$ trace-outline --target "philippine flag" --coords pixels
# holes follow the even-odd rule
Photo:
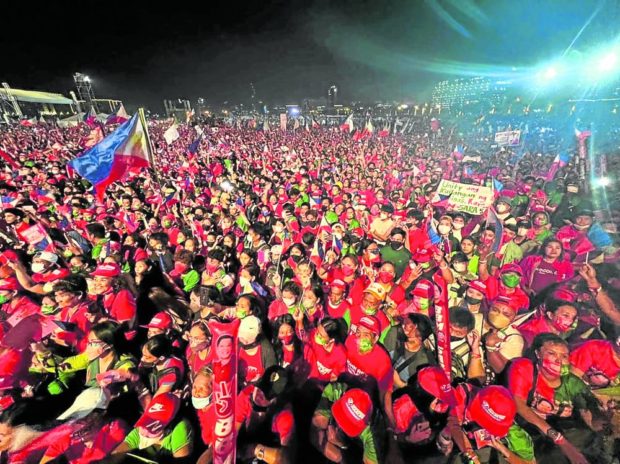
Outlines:
[[[80,156],[70,161],[69,166],[81,176],[87,179],[94,187],[98,198],[102,200],[107,187],[114,182],[121,179],[130,171],[138,171],[151,165],[151,155],[146,122],[142,109],[128,121],[123,124],[115,131],[93,147],[86,151]]]

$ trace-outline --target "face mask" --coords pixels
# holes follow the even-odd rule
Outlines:
[[[239,280],[239,284],[242,286],[240,287],[245,287],[250,284],[250,280],[244,277],[240,277]]]
[[[567,188],[567,192],[570,193],[577,193],[579,192],[579,188],[574,186],[568,186]]]
[[[424,263],[420,263],[421,268],[425,270],[427,270],[431,267],[431,263],[430,262],[426,262]]]
[[[367,339],[358,339],[357,346],[358,344],[358,351],[360,354],[364,354],[368,353],[372,350],[373,346],[373,342]]]
[[[5,295],[0,295],[0,305],[6,303],[11,299]]]
[[[295,303],[296,299],[294,298],[283,298],[282,300],[287,307],[292,307]]]
[[[497,213],[502,214],[506,213],[507,212],[509,208],[508,206],[504,204],[499,204],[501,205],[497,205],[496,209]]]
[[[504,285],[509,288],[517,288],[520,282],[520,276],[512,274],[506,274],[501,276],[501,279]]]
[[[451,228],[450,226],[446,225],[439,225],[437,229],[438,229],[438,232],[442,235],[446,235],[450,232]]]
[[[580,231],[584,231],[588,229],[591,226],[587,225],[581,225],[573,224],[573,226],[576,230]]]
[[[465,298],[465,300],[468,304],[473,305],[477,305],[481,303],[482,301],[482,299],[471,297],[466,295]]]
[[[355,268],[350,266],[342,266],[342,271],[345,276],[350,276],[354,274],[355,272]]]
[[[455,271],[459,273],[462,273],[466,271],[467,267],[468,266],[464,263],[455,263],[454,266]]]
[[[274,233],[279,234],[279,233],[283,232],[284,229],[283,226],[274,226],[273,229]]]
[[[144,369],[153,369],[156,363],[154,362],[149,362],[141,361],[139,364],[139,368]]]
[[[44,271],[45,265],[42,263],[34,263],[31,265],[31,269],[33,273],[40,273]]]
[[[464,340],[465,338],[466,337],[461,337],[451,336],[450,338],[450,342],[459,342]]]
[[[392,281],[393,279],[393,275],[389,272],[385,271],[381,271],[378,275],[378,280],[382,283],[386,284]]]
[[[154,445],[159,442],[159,438],[153,438],[143,437],[143,436],[139,434],[139,444],[138,448],[141,449],[145,449],[150,447]]]
[[[428,311],[428,310],[430,307],[430,300],[426,298],[421,298],[419,301],[419,308],[424,311]]]
[[[279,336],[279,340],[281,341],[283,345],[288,345],[292,344],[293,340],[293,335],[291,334],[284,336]]]
[[[211,403],[212,395],[212,394],[207,397],[203,398],[199,398],[194,396],[193,395],[191,399],[192,405],[196,410],[201,410],[207,407]]]
[[[56,307],[51,305],[43,305],[42,304],[41,309],[42,314],[46,315],[50,315],[55,313],[56,309]]]
[[[551,318],[551,323],[555,329],[556,328],[559,332],[566,332],[573,328],[577,321],[573,321],[566,319],[558,318],[560,319],[555,319]]]
[[[316,333],[314,339],[315,343],[320,346],[325,346],[327,343],[327,341],[321,337],[318,333]]]
[[[212,273],[218,270],[219,266],[220,265],[216,265],[218,264],[212,265],[208,264],[206,267],[207,271],[210,273]]]
[[[509,326],[512,321],[508,317],[503,314],[495,312],[489,312],[488,317],[489,323],[494,327],[499,330],[501,330]]]
[[[394,250],[398,250],[402,248],[404,243],[396,241],[391,241],[390,243],[390,247]]]
[[[539,226],[543,226],[547,224],[547,219],[543,217],[541,218],[537,218],[535,221],[535,225]]]
[[[169,221],[163,221],[163,227],[168,228],[173,224]]]
[[[523,237],[527,236],[528,230],[529,229],[523,228],[518,228],[517,234],[519,237]]]
[[[387,220],[388,218],[388,214],[386,213],[380,213],[380,219],[383,220]]]
[[[367,315],[371,315],[374,316],[377,312],[377,310],[373,308],[367,308],[362,306],[362,312]]]
[[[205,350],[210,347],[210,343],[209,341],[206,341],[193,345],[190,344],[190,348],[191,352],[196,353]]]
[[[457,230],[461,230],[464,226],[464,224],[460,223],[453,223],[453,229]]]
[[[562,370],[564,366],[561,364],[559,364],[547,359],[543,359],[542,362],[542,369],[549,373],[551,375],[555,377],[563,375],[562,374]]]

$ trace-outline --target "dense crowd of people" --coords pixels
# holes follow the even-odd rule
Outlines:
[[[468,135],[420,120],[412,133],[356,137],[337,128],[259,131],[245,126],[180,124],[178,137],[170,143],[163,138],[169,122],[148,123],[154,150],[152,168],[130,173],[98,199],[89,183],[67,167],[101,127],[11,126],[1,129],[0,218],[0,463],[212,462],[215,436],[214,364],[238,345],[236,408],[234,416],[238,462],[436,463],[617,463],[620,447],[620,309],[620,279],[616,230],[599,216],[600,207],[588,193],[578,155],[550,174],[557,152],[491,147],[492,140],[468,149]],[[435,195],[442,179],[494,188],[494,197],[483,214],[474,215],[449,208]],[[215,345],[209,322],[240,320],[237,340],[220,337]],[[438,330],[437,313],[448,304],[449,340]],[[442,365],[437,349],[443,338],[451,352],[451,366]]]

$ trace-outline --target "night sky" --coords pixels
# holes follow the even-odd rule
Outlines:
[[[374,100],[424,98],[439,78],[533,65],[562,54],[592,14],[593,18],[573,46],[576,51],[614,40],[620,31],[620,1],[586,0],[539,1],[533,0],[399,0],[391,1],[315,0],[205,1],[198,6],[190,2],[166,2],[166,7],[128,0],[121,2],[13,2],[3,8],[0,36],[1,56],[0,79],[17,88],[57,91],[66,95],[73,88],[71,75],[77,71],[88,74],[93,80],[96,97],[122,98],[128,106],[145,105],[160,110],[162,98],[205,98],[207,102],[242,101],[249,99],[249,81],[254,82],[258,98],[280,104],[323,96],[330,84],[337,83],[343,100]]]

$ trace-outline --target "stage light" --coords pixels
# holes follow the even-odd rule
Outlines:
[[[612,71],[616,67],[617,61],[617,56],[615,52],[609,52],[599,59],[598,68],[600,72],[608,72]]]
[[[611,179],[607,177],[604,177],[606,176],[595,179],[593,179],[592,183],[594,187],[606,187],[610,185],[611,183]]]
[[[542,77],[547,80],[551,80],[557,77],[558,73],[557,69],[553,66],[549,67],[543,72]]]

